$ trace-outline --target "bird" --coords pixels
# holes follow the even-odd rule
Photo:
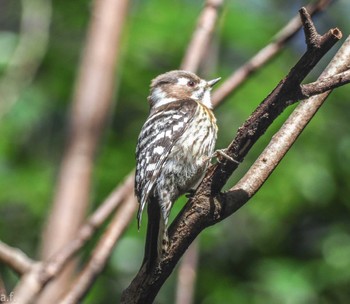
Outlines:
[[[137,142],[136,153],[135,194],[139,203],[139,208],[137,216],[138,229],[140,229],[143,210],[147,204],[148,221],[144,259],[142,265],[146,263],[150,267],[159,259],[167,253],[169,243],[167,229],[170,212],[173,205],[180,196],[194,190],[201,180],[210,162],[214,151],[218,129],[212,106],[210,93],[213,86],[222,78],[218,78],[208,81],[202,79],[192,72],[181,70],[173,70],[160,75],[151,81],[150,92],[148,99],[150,108],[149,115],[142,128]]]

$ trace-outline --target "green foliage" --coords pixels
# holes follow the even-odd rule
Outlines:
[[[350,279],[350,183],[349,86],[336,91],[309,125],[277,169],[252,201],[230,218],[204,232],[200,239],[201,247],[195,303],[348,303],[350,299],[349,283]],[[67,131],[67,119],[73,88],[91,11],[90,3],[82,1],[54,2],[50,40],[46,55],[32,83],[21,92],[14,106],[0,121],[0,239],[20,248],[34,258],[40,242],[40,232],[50,207]],[[148,113],[147,97],[150,80],[161,72],[178,68],[202,7],[202,1],[135,1],[131,5],[124,32],[115,107],[100,145],[94,173],[94,194],[91,209],[95,208],[134,166],[134,152],[138,133]],[[218,65],[208,76],[222,76],[224,80],[239,66],[268,42],[271,38],[302,5],[299,1],[251,1],[228,1],[223,9],[216,36],[218,44]],[[281,55],[256,74],[216,111],[220,129],[217,147],[229,145],[237,129],[255,108],[299,58],[305,47],[300,34]],[[130,281],[141,262],[146,225],[138,233],[134,221],[112,256],[108,266],[89,293],[85,303],[112,303]],[[18,38],[18,14],[10,13],[0,25],[0,76],[3,75]],[[317,24],[325,30],[330,27],[338,26],[347,34],[350,25],[345,1],[340,1],[317,19]],[[291,111],[287,110],[275,123],[248,156],[228,186],[241,177]],[[159,295],[159,303],[172,303],[176,281],[174,275]],[[1,269],[1,274],[12,283],[13,275]],[[180,209],[184,199],[173,208],[172,219]]]

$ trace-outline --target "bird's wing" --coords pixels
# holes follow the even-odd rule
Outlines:
[[[198,106],[197,102],[191,99],[168,103],[151,113],[144,125],[139,136],[136,152],[136,157],[137,163],[135,179],[135,192],[140,204],[138,215],[138,225],[140,228],[142,213],[145,205],[161,172],[164,163],[169,153],[174,145],[190,124],[193,118]]]

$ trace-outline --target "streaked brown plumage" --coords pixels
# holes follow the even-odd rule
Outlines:
[[[142,214],[144,207],[148,202],[148,225],[145,256],[144,262],[153,263],[157,257],[166,252],[168,243],[167,230],[168,218],[172,207],[177,198],[195,187],[200,181],[213,153],[217,135],[216,119],[211,109],[210,91],[212,87],[220,79],[216,79],[207,82],[194,74],[186,71],[172,71],[159,76],[152,81],[150,95],[148,99],[150,106],[150,114],[143,127],[139,136],[136,152],[137,163],[135,181],[135,192],[140,204],[138,215],[138,224],[140,228]]]

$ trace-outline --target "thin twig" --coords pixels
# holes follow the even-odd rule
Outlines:
[[[80,229],[75,238],[44,263],[38,263],[34,264],[24,277],[16,288],[16,299],[21,301],[22,304],[30,302],[30,299],[34,298],[46,285],[62,271],[67,263],[85,244],[93,235],[95,231],[99,228],[119,205],[122,202],[133,192],[134,178],[134,173],[132,172],[121,185],[115,189],[85,223]],[[134,203],[135,207],[138,204]]]
[[[301,85],[300,90],[300,95],[299,99],[304,99],[310,96],[323,93],[329,90],[331,90],[348,83],[350,82],[350,70],[344,72],[324,78],[318,80],[314,82],[303,85]]]
[[[107,229],[98,243],[92,254],[90,259],[81,272],[78,277],[73,283],[63,299],[58,302],[61,304],[71,304],[78,303],[88,291],[90,286],[92,285],[96,278],[104,268],[111,254],[114,247],[119,239],[120,238],[132,219],[137,208],[137,204],[135,204],[133,192],[130,192],[129,196],[118,210]]]
[[[134,177],[133,171],[126,179],[122,185],[116,188],[89,218],[79,230],[75,238],[47,261],[43,265],[43,269],[41,275],[41,281],[45,284],[50,281],[53,277],[57,276],[66,264],[85,244],[94,234],[96,230],[100,227],[121,203],[127,198],[130,193],[133,193]]]
[[[276,34],[274,39],[247,62],[239,68],[220,85],[213,93],[212,102],[214,106],[218,106],[240,86],[244,83],[247,78],[259,69],[266,64],[280,52],[288,41],[296,35],[303,25],[298,14],[293,18],[288,23],[280,32]],[[308,5],[306,8],[310,15],[312,16],[322,11],[332,3],[332,0],[320,0],[315,3]]]
[[[1,241],[0,242],[0,261],[10,267],[16,272],[21,275],[28,271],[33,265],[35,262],[27,256],[24,252],[17,248],[14,248],[8,245]]]
[[[22,304],[33,303],[33,299],[42,289],[42,284],[40,278],[40,272],[42,268],[42,262],[34,263],[30,270],[30,271],[25,272],[21,279],[16,286],[13,292],[16,297],[16,303]]]
[[[199,66],[202,61],[208,47],[213,32],[215,28],[218,16],[218,12],[222,5],[224,0],[207,0],[199,18],[196,29],[190,42],[180,67],[182,69],[190,71],[195,72],[197,71]]]

